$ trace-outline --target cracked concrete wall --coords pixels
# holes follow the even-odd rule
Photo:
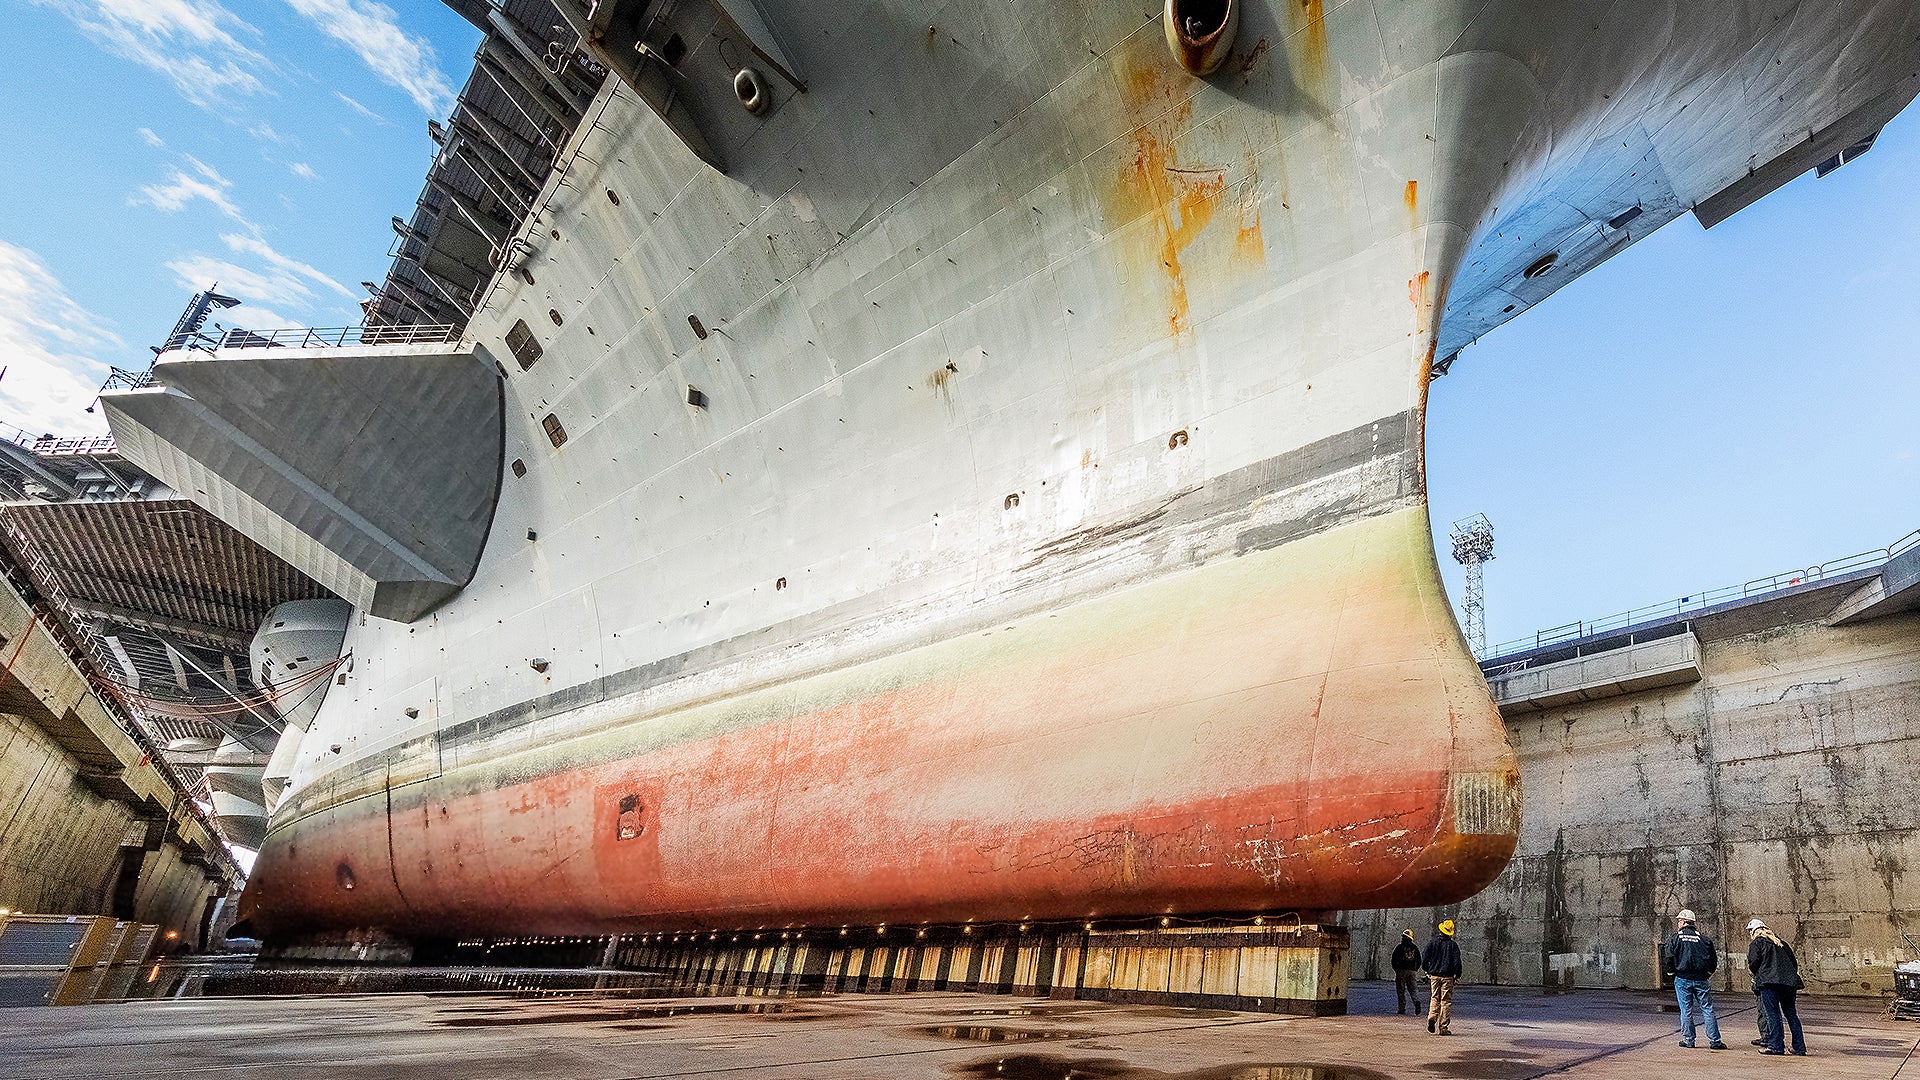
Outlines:
[[[1823,623],[1847,589],[1837,586],[1728,611],[1694,622],[1702,647],[1701,682],[1506,717],[1509,735],[1520,758],[1524,804],[1520,849],[1496,883],[1464,904],[1435,908],[1351,912],[1355,976],[1391,978],[1386,958],[1401,929],[1412,928],[1423,943],[1439,918],[1456,918],[1469,981],[1502,984],[1653,987],[1659,984],[1655,950],[1679,908],[1692,907],[1725,954],[1716,985],[1746,991],[1744,923],[1758,915],[1794,946],[1810,993],[1869,995],[1891,991],[1893,964],[1920,956],[1901,931],[1920,936],[1920,694],[1920,613],[1840,627]]]

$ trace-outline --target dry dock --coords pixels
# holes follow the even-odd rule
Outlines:
[[[305,1077],[443,1080],[712,1076],[762,1080],[971,1080],[1310,1080],[1599,1078],[1793,1076],[1832,1079],[1912,1076],[1919,1025],[1888,1021],[1870,1003],[1822,998],[1802,1003],[1811,1057],[1772,1059],[1754,1053],[1751,997],[1723,995],[1728,1052],[1676,1047],[1667,997],[1646,991],[1594,990],[1549,995],[1534,989],[1470,987],[1460,993],[1455,1038],[1429,1037],[1419,1019],[1394,1015],[1391,986],[1365,982],[1353,987],[1351,1016],[1316,1018],[945,993],[804,998],[659,998],[636,990],[446,991],[191,998],[6,1011],[0,1074],[9,1078],[150,1077]]]

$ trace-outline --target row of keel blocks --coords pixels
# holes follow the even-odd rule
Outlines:
[[[880,929],[695,933],[592,938],[480,939],[422,945],[413,961],[469,967],[597,963],[660,975],[661,994],[770,996],[937,991],[1308,1015],[1342,1015],[1346,1012],[1348,931],[1336,925],[1236,925],[1089,931],[1075,924],[1021,925],[1017,933],[1011,925],[922,927],[905,936]]]
[[[1164,0],[1163,25],[1168,45],[1175,58],[1186,71],[1203,79],[1218,70],[1230,53],[1237,29],[1239,12],[1237,0]]]

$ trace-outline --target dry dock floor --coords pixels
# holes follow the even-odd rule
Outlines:
[[[1682,1049],[1672,1034],[1677,1017],[1650,991],[1588,991],[1551,995],[1528,989],[1467,987],[1460,990],[1454,1038],[1428,1036],[1420,1019],[1394,1015],[1391,986],[1366,982],[1353,987],[1350,1016],[1317,1018],[941,993],[771,998],[665,998],[628,991],[573,991],[526,996],[496,991],[189,998],[0,1011],[0,1078],[324,1077],[374,1080],[713,1077],[731,1080],[1372,1080],[1407,1077],[1458,1080],[1765,1077],[1920,1079],[1920,1025],[1884,1019],[1872,1002],[1809,999],[1801,1005],[1811,1056],[1763,1058],[1747,1043],[1754,1035],[1751,997],[1722,994],[1728,1052]]]

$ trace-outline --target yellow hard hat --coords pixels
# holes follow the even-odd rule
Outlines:
[[[1453,936],[1455,929],[1455,925],[1454,921],[1449,919],[1443,921],[1438,924],[1438,930],[1443,934],[1449,936]]]

